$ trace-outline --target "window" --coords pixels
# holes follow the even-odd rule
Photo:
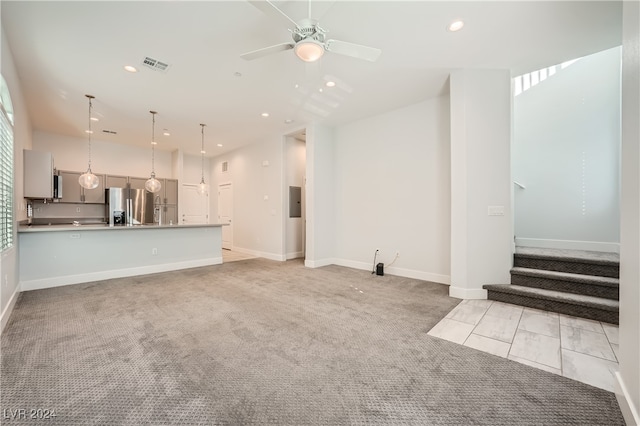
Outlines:
[[[5,80],[0,75],[0,251],[3,251],[13,246],[14,232],[14,204],[13,200],[14,196],[13,192],[14,156],[13,131],[13,110],[7,86]]]

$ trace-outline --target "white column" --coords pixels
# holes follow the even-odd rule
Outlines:
[[[509,284],[512,261],[513,221],[511,204],[512,188],[510,166],[511,115],[511,81],[509,70],[459,70],[450,75],[451,121],[451,283],[449,294],[453,297],[469,299],[486,299],[486,290],[481,289],[484,284]]]
[[[620,240],[620,314],[619,337],[620,343],[619,354],[620,370],[617,374],[618,384],[616,395],[627,424],[640,424],[640,262],[640,125],[638,121],[640,114],[640,60],[640,9],[639,2],[623,2],[623,47],[622,70],[622,144],[621,167],[621,217]]]
[[[312,267],[319,267],[333,264],[334,252],[335,219],[334,158],[334,151],[333,130],[328,127],[315,124],[307,127],[306,136],[306,237],[305,266]]]

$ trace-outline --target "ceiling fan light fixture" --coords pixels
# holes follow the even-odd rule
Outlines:
[[[324,53],[325,49],[323,45],[319,42],[311,38],[306,38],[296,43],[294,50],[295,54],[302,60],[306,62],[312,62],[316,61],[322,57]]]

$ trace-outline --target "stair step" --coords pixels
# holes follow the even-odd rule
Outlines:
[[[488,291],[488,299],[508,303],[579,317],[615,324],[619,323],[619,301],[591,296],[581,295],[558,291],[510,284],[489,284],[482,287]]]
[[[619,279],[614,278],[571,273],[517,267],[511,269],[511,284],[544,289],[553,290],[604,298],[615,300],[619,300]]]
[[[547,249],[527,247],[517,247],[514,256],[514,266],[536,269],[553,270],[553,271],[619,278],[619,255],[615,253],[611,253],[588,251],[553,249]]]

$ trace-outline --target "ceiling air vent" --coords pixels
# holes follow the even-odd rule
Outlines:
[[[157,71],[165,72],[169,69],[169,64],[160,61],[150,57],[145,57],[142,62],[143,65],[147,67]]]
[[[103,129],[102,132],[105,133],[115,135],[118,133],[115,131]]]
[[[226,161],[222,162],[221,167],[223,173],[226,172],[228,172],[228,163],[229,162]]]

